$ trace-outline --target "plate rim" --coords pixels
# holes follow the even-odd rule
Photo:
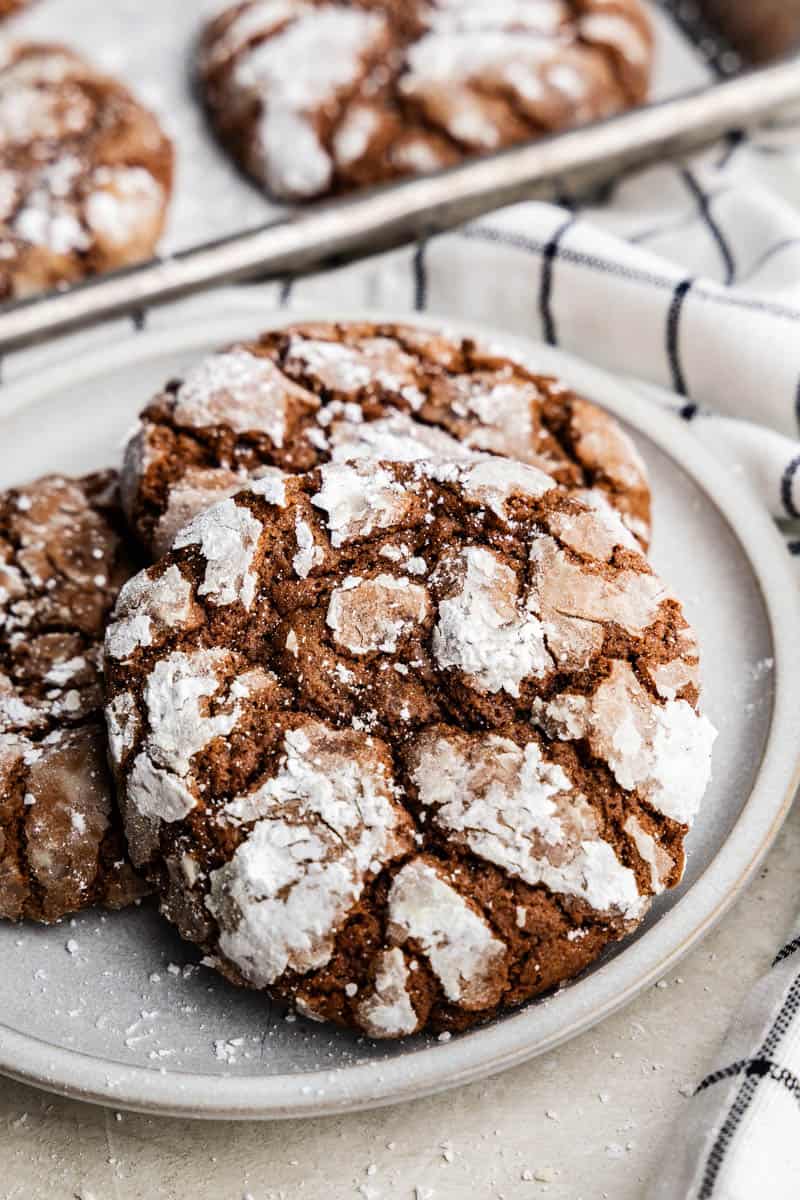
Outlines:
[[[772,715],[760,765],[740,815],[717,854],[682,898],[647,932],[618,955],[559,994],[559,1013],[568,1015],[546,1033],[525,1037],[531,1007],[444,1044],[426,1047],[404,1056],[342,1068],[266,1076],[222,1076],[128,1065],[55,1045],[0,1024],[0,1074],[67,1097],[150,1114],[211,1119],[285,1119],[348,1113],[416,1099],[496,1074],[552,1049],[609,1017],[658,979],[702,939],[740,897],[776,838],[800,784],[800,743],[793,754],[793,681],[800,676],[800,640],[797,636],[796,582],[784,543],[768,513],[725,466],[671,414],[633,390],[630,382],[551,346],[480,323],[426,313],[353,310],[333,313],[324,306],[275,310],[233,289],[212,294],[208,311],[173,312],[173,326],[124,335],[101,348],[89,348],[9,383],[0,396],[0,422],[54,392],[168,352],[190,352],[302,321],[364,321],[411,324],[473,338],[537,361],[542,370],[556,372],[602,407],[623,418],[685,470],[721,514],[745,553],[762,597],[775,659],[775,686]],[[588,1007],[581,1002],[590,980],[602,992]]]

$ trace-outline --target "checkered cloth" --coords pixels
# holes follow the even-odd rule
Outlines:
[[[759,981],[734,1023],[711,1071],[702,1079],[678,1128],[670,1139],[668,1159],[653,1181],[646,1200],[795,1200],[800,1192],[800,1147],[797,1132],[800,1098],[800,922],[791,940],[779,951],[768,974]]]

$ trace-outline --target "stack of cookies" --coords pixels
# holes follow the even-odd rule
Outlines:
[[[647,563],[651,500],[645,467],[624,430],[589,401],[496,349],[410,326],[314,323],[273,330],[208,357],[146,404],[115,478],[50,479],[5,493],[0,510],[0,912],[47,921],[92,904],[120,905],[153,891],[165,916],[228,980],[287,1001],[303,1014],[381,1038],[463,1029],[559,986],[636,928],[656,896],[683,876],[684,842],[708,783],[714,731],[700,710],[698,647],[679,603]]]

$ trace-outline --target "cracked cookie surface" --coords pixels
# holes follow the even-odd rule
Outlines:
[[[231,980],[288,999],[303,1013],[385,1039],[428,1030],[459,1030],[548,990],[575,975],[642,919],[654,895],[677,883],[683,871],[683,842],[708,782],[714,729],[699,713],[698,647],[681,611],[612,510],[592,510],[534,467],[486,455],[475,461],[333,462],[299,476],[268,467],[247,489],[203,512],[180,532],[170,553],[123,588],[105,643],[109,733],[132,860],[158,890],[165,915]]]
[[[114,475],[108,474],[73,480],[53,476],[0,494],[0,916],[14,920],[25,918],[48,922],[96,904],[120,908],[145,894],[146,887],[135,875],[128,862],[108,767],[99,672],[100,649],[105,623],[120,587],[134,569],[125,549]]]
[[[21,297],[151,257],[161,233],[172,186],[172,147],[153,116],[119,82],[96,70],[64,46],[30,43],[9,50],[0,64],[0,300]]]
[[[592,504],[613,506],[646,550],[650,533],[650,494],[646,468],[632,441],[613,418],[554,379],[537,373],[500,351],[411,326],[358,323],[332,324],[314,323],[272,331],[203,360],[181,381],[172,382],[146,409],[126,451],[122,477],[123,502],[133,529],[152,557],[162,554],[183,524],[215,500],[234,493],[267,465],[300,472],[325,462],[362,459],[409,460],[431,456],[470,459],[486,453],[506,456],[539,468]]]
[[[653,55],[649,19],[638,0],[400,0],[251,0],[233,5],[208,25],[200,47],[199,74],[207,105],[220,138],[243,168],[277,198],[298,201],[443,168],[465,159],[616,113],[645,100]]]

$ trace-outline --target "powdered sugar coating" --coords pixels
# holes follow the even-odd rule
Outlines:
[[[122,588],[117,603],[114,621],[109,624],[106,635],[106,650],[114,659],[127,659],[140,646],[150,647],[153,643],[154,627],[169,628],[184,626],[190,621],[193,611],[190,585],[176,565],[172,565],[153,583],[143,575],[136,576]]]
[[[575,439],[575,449],[581,460],[589,466],[602,467],[603,472],[618,488],[637,489],[648,475],[646,465],[630,439],[616,423],[609,420],[607,414],[583,401],[575,407],[572,420],[572,434]]]
[[[600,490],[587,490],[577,493],[582,502],[593,511],[589,513],[562,515],[554,521],[552,527],[562,544],[580,554],[606,562],[611,561],[615,550],[620,547],[637,552],[640,546],[636,539],[617,512],[613,508]]]
[[[376,110],[365,104],[360,105],[354,104],[347,111],[335,135],[333,146],[333,156],[338,166],[349,166],[358,162],[368,150],[373,136],[379,132],[380,117]]]
[[[347,420],[334,421],[330,428],[329,443],[333,461],[353,462],[360,459],[402,462],[441,459],[447,461],[472,459],[476,456],[461,443],[438,429],[421,424],[402,414],[397,414],[391,417],[368,422]]]
[[[243,9],[228,26],[224,35],[212,50],[215,64],[222,63],[246,46],[252,38],[261,36],[277,28],[308,7],[304,0],[257,0],[257,2]]]
[[[610,45],[632,64],[638,66],[646,63],[650,52],[649,42],[623,14],[610,12],[595,12],[584,16],[580,23],[580,34],[589,41],[594,41]]]
[[[484,459],[462,472],[461,478],[466,495],[491,509],[501,519],[508,518],[508,502],[515,495],[539,498],[556,485],[551,477],[529,465],[502,458],[493,457]]]
[[[470,23],[462,23],[457,9],[448,21],[439,23],[435,29],[410,48],[407,71],[400,81],[400,90],[405,97],[418,103],[425,113],[437,120],[452,139],[474,150],[492,150],[502,146],[504,138],[504,122],[497,119],[480,95],[480,85],[504,85],[514,92],[517,103],[523,113],[546,98],[547,88],[564,93],[575,105],[577,118],[582,115],[579,102],[585,98],[580,71],[574,67],[564,83],[564,73],[569,71],[570,60],[560,38],[560,23],[556,23],[547,36],[540,30],[529,33],[513,25],[509,28],[476,28]],[[572,53],[577,66],[581,59]]]
[[[117,762],[123,762],[128,752],[135,744],[140,725],[139,718],[133,695],[128,692],[122,692],[111,701],[106,708],[106,722],[111,756]]]
[[[407,989],[409,976],[408,968],[402,950],[396,947],[380,953],[376,960],[374,985],[371,993],[362,1000],[359,1006],[359,1018],[363,1029],[372,1038],[395,1038],[416,1032],[419,1022]]]
[[[263,526],[246,508],[229,499],[223,501],[197,516],[174,540],[175,549],[197,545],[205,562],[205,576],[199,595],[208,595],[220,607],[239,601],[247,610],[253,605],[257,584],[257,578],[253,567]]]
[[[411,583],[406,579],[381,574],[372,579],[350,577],[331,593],[326,620],[333,633],[335,642],[353,654],[360,655],[376,652],[395,654],[400,641],[408,631],[421,625],[430,611],[429,597],[425,588]]]
[[[377,530],[387,529],[400,523],[413,506],[413,497],[398,484],[391,472],[381,466],[357,463],[353,465],[334,463],[320,469],[321,487],[312,498],[312,503],[327,513],[327,524],[333,547],[339,547],[350,541],[368,537]]]
[[[440,870],[418,857],[405,865],[394,878],[388,900],[389,939],[401,945],[412,938],[426,956],[448,999],[458,1003],[468,1010],[488,1007],[502,984],[502,966],[507,952],[503,942],[494,936],[490,927],[467,902],[465,898],[444,879]]]
[[[654,622],[661,605],[669,596],[657,576],[622,570],[611,579],[603,574],[589,571],[571,559],[552,537],[541,537],[532,545],[530,557],[534,573],[529,605],[546,628],[548,649],[560,666],[576,669],[586,666],[603,646],[603,624],[612,621],[631,634],[640,634]],[[597,538],[602,543],[601,530]]]
[[[297,541],[297,551],[292,560],[293,566],[296,573],[302,579],[306,579],[315,566],[319,565],[324,559],[324,549],[316,542],[311,526],[298,514],[295,526]]]
[[[216,737],[225,736],[231,732],[238,717],[237,705],[227,704],[227,710],[212,716],[204,712],[204,701],[219,694],[221,686],[217,671],[225,666],[227,657],[222,649],[195,650],[192,654],[176,651],[156,663],[147,679],[144,696],[151,732],[148,738],[148,751],[160,764],[180,775],[187,774],[193,755],[204,748]]]
[[[281,508],[285,507],[287,503],[286,494],[286,474],[279,469],[268,467],[259,469],[250,485],[250,489],[253,493],[262,497],[271,505]]]
[[[518,697],[520,682],[531,675],[542,676],[552,668],[541,622],[520,601],[518,580],[513,570],[489,551],[479,547],[469,546],[440,565],[440,578],[454,580],[451,588],[444,582],[445,592],[439,604],[439,616],[433,635],[433,652],[440,669],[456,668],[474,681],[475,685],[490,692],[504,691]]]
[[[126,450],[122,495],[131,524],[155,558],[163,553],[180,527],[213,501],[231,494],[268,468],[294,472],[324,463],[451,461],[475,464],[475,502],[488,504],[500,520],[509,520],[515,495],[545,486],[543,473],[607,514],[610,507],[622,516],[627,531],[607,530],[614,543],[631,547],[630,530],[645,547],[649,536],[649,490],[645,471],[634,445],[613,420],[554,380],[537,374],[499,351],[405,326],[311,324],[267,332],[258,340],[211,357],[154,399]],[[264,379],[265,403],[254,400]]]
[[[527,0],[495,0],[490,10],[479,0],[436,0],[435,10],[430,21],[434,28],[443,30],[492,28],[499,21],[525,31],[538,34],[543,37],[555,37],[570,16],[569,5],[563,0],[535,0],[535,4]]]
[[[410,752],[412,779],[418,790],[420,803],[431,809],[436,823],[452,837],[465,842],[472,852],[532,884],[545,883],[553,892],[580,897],[599,912],[617,911],[630,920],[641,916],[647,903],[639,892],[633,872],[619,861],[612,846],[600,837],[597,817],[592,807],[559,766],[546,760],[535,741],[522,748],[505,738],[428,733],[415,743]]]
[[[380,14],[325,5],[318,7],[304,6],[295,10],[296,20],[266,40],[244,51],[237,60],[231,82],[240,96],[249,96],[261,103],[261,112],[251,153],[251,166],[275,195],[282,198],[311,195],[327,188],[334,168],[328,151],[318,135],[312,116],[314,109],[335,101],[340,90],[351,88],[361,72],[363,61],[381,46],[386,26]]]
[[[177,425],[195,428],[206,428],[224,424],[236,433],[259,432],[266,434],[275,446],[282,447],[286,431],[286,409],[290,399],[298,400],[312,408],[318,406],[315,397],[288,381],[270,359],[253,355],[243,348],[235,348],[230,351],[205,359],[187,375],[176,393],[174,414]]]
[[[153,826],[162,821],[175,822],[186,816],[196,805],[197,799],[179,776],[173,772],[157,767],[146,754],[140,754],[134,762],[129,780],[129,800],[136,812],[136,819],[142,818]],[[137,857],[137,840],[132,838],[132,853]]]
[[[377,386],[402,396],[413,409],[419,406],[423,397],[417,386],[414,359],[392,339],[379,336],[361,339],[357,345],[345,345],[334,341],[295,336],[291,341],[287,353],[287,363],[299,362],[327,387],[355,398],[361,390]]]
[[[699,670],[698,664],[690,655],[694,649],[692,646],[686,656],[667,663],[659,663],[652,668],[649,673],[659,695],[667,700],[675,700],[679,693],[688,688],[698,690],[700,685]]]
[[[630,790],[637,789],[658,811],[683,824],[691,825],[710,779],[712,746],[717,734],[706,717],[698,715],[690,704],[682,699],[655,705],[627,663],[615,662],[608,677],[590,697],[565,694],[547,704],[537,700],[535,711],[548,731],[561,738],[587,740],[594,754],[606,762],[623,788]]]
[[[217,502],[234,495],[244,487],[248,481],[246,477],[223,468],[189,468],[183,477],[171,488],[165,510],[159,519],[153,535],[152,546],[155,557],[159,557],[167,551],[180,531],[192,521],[197,515]]]
[[[207,908],[221,923],[220,948],[250,982],[262,987],[273,982],[288,969],[304,973],[324,965],[332,955],[334,934],[363,888],[365,877],[404,852],[408,840],[407,817],[393,801],[390,783],[384,772],[360,760],[353,735],[310,722],[286,733],[283,758],[277,774],[246,799],[247,816],[258,820],[227,865],[212,873]],[[234,801],[231,811],[238,816],[240,802]]]
[[[95,169],[92,178],[92,188],[86,201],[85,218],[88,228],[98,242],[108,249],[125,252],[129,246],[142,236],[142,231],[159,230],[167,200],[164,188],[149,171],[142,167],[114,167],[105,166]]]

